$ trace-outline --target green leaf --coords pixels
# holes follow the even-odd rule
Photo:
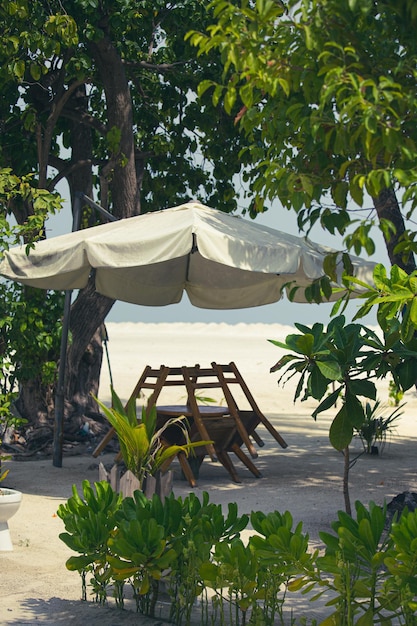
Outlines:
[[[19,60],[14,63],[13,69],[16,76],[19,80],[23,79],[25,71],[25,64],[23,60]]]
[[[316,399],[320,400],[326,392],[329,382],[321,372],[319,366],[318,368],[318,363],[315,363],[309,377],[308,382],[309,390],[312,397]]]
[[[328,379],[332,381],[339,381],[342,377],[342,371],[340,365],[335,361],[324,361],[316,360],[316,364],[323,376]]]
[[[374,383],[368,380],[362,379],[349,380],[349,391],[353,394],[357,396],[359,395],[375,400],[377,391]]]
[[[343,387],[340,386],[327,396],[320,404],[315,410],[312,415],[315,420],[317,415],[322,412],[332,407],[336,403],[339,398],[340,393]]]
[[[292,592],[298,591],[303,588],[306,584],[307,581],[305,577],[298,577],[300,578],[293,579],[288,585],[288,590]]]
[[[350,444],[353,436],[353,428],[345,403],[335,417],[330,427],[329,436],[332,446],[337,450],[342,450]]]
[[[290,346],[286,343],[281,342],[277,340],[269,339],[267,341],[278,347],[282,348],[286,350],[290,349]]]
[[[201,97],[207,90],[215,85],[214,81],[210,80],[204,80],[199,83],[197,91],[199,97]]]
[[[335,282],[337,281],[337,253],[333,253],[325,256],[323,263],[323,269],[326,274]]]
[[[82,571],[86,569],[90,565],[94,562],[95,555],[82,555],[78,556],[71,556],[66,562],[66,566],[69,571]]]
[[[236,92],[236,88],[232,87],[228,87],[230,88],[226,91],[224,98],[224,107],[227,113],[230,114],[234,105],[236,101],[237,94]]]
[[[312,355],[313,348],[314,344],[314,336],[311,334],[307,334],[299,336],[294,335],[290,336],[291,338],[291,343],[288,336],[287,341],[290,346],[294,337],[294,342],[295,350],[299,353],[304,355],[308,357]]]
[[[346,412],[346,416],[347,416],[352,427],[360,428],[365,420],[364,408],[357,396],[348,391],[346,394],[344,407]]]
[[[415,358],[410,358],[403,361],[395,370],[395,372],[402,388],[405,391],[412,388],[417,382],[417,357]]]

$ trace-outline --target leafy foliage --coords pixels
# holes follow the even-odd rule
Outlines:
[[[396,265],[391,267],[390,276],[382,264],[378,264],[375,268],[373,276],[374,286],[362,284],[366,288],[361,297],[365,298],[365,304],[360,308],[355,317],[360,318],[367,314],[373,307],[377,307],[377,321],[384,331],[401,319],[401,325],[397,330],[406,342],[411,342],[417,327],[417,306],[416,302],[417,286],[417,272],[407,273]],[[346,279],[355,284],[361,283],[356,279],[352,277]]]
[[[387,415],[386,410],[382,405],[378,399],[372,406],[369,402],[365,403],[364,411],[365,419],[361,426],[357,432],[363,444],[366,453],[371,454],[375,446],[378,452],[383,450],[388,436],[395,428],[396,423],[402,414],[401,409],[404,405],[397,406]]]
[[[0,173],[0,259],[5,249],[6,250],[12,245],[25,242],[29,249],[35,240],[43,236],[44,222],[46,217],[55,213],[61,209],[62,201],[58,194],[53,194],[43,189],[37,189],[35,185],[34,176],[30,175],[19,177],[14,174],[10,168],[1,168]],[[13,224],[10,218],[12,214],[12,208],[15,203],[20,204],[26,203],[30,205],[32,211],[25,222],[21,224]]]
[[[136,398],[130,400],[125,408],[112,387],[112,407],[108,407],[98,400],[99,405],[117,434],[123,459],[127,469],[131,471],[138,479],[141,488],[146,474],[154,475],[162,468],[165,463],[181,452],[188,454],[191,449],[208,443],[203,441],[189,442],[187,427],[183,424],[184,418],[173,418],[165,422],[161,427],[157,427],[157,413],[155,405],[150,408],[142,407],[142,415],[139,421],[136,412]],[[164,430],[176,424],[181,431],[185,442],[184,445],[170,445],[163,440]]]
[[[90,572],[93,576],[94,585],[96,592],[96,598],[103,604],[106,600],[106,588],[109,578],[109,567],[107,563],[108,549],[107,543],[115,527],[115,514],[121,504],[121,496],[116,494],[112,489],[109,484],[103,481],[94,484],[95,492],[88,481],[84,480],[82,486],[82,499],[74,484],[72,497],[68,499],[66,503],[59,506],[57,513],[64,523],[66,532],[60,534],[60,539],[72,550],[79,553],[79,556],[73,556],[68,559],[66,565],[70,571],[79,571],[83,582],[83,599],[86,600],[86,577]]]
[[[413,386],[417,377],[417,355],[414,336],[409,340],[401,337],[401,323],[392,318],[390,324],[386,324],[382,339],[372,330],[356,323],[346,324],[345,316],[338,316],[329,323],[325,331],[323,324],[315,324],[312,328],[299,324],[295,324],[300,334],[288,335],[285,342],[270,340],[274,345],[291,351],[286,354],[271,368],[271,372],[283,370],[278,382],[284,384],[294,376],[299,376],[294,398],[304,400],[310,397],[320,401],[312,415],[315,420],[320,413],[336,405],[339,398],[342,397],[342,404],[332,422],[329,433],[331,443],[338,450],[342,450],[349,445],[355,429],[360,430],[365,421],[364,407],[359,397],[376,400],[376,391],[375,380],[391,375],[402,390],[406,390]]]
[[[325,555],[316,559],[321,580],[327,577],[326,584],[334,593],[334,598],[327,603],[335,607],[335,611],[328,619],[328,623],[352,625],[361,624],[383,623],[387,618],[383,599],[380,595],[383,582],[386,576],[383,567],[385,555],[391,544],[389,536],[384,531],[386,516],[385,507],[380,507],[371,502],[368,510],[361,502],[356,502],[356,520],[340,510],[338,514],[338,521],[331,524],[336,535],[321,531],[320,536],[326,547]]]
[[[282,2],[267,0],[260,2],[215,0],[211,3],[216,19],[205,31],[195,29],[187,36],[202,56],[215,49],[221,51],[224,70],[222,81],[205,80],[200,83],[200,94],[210,91],[214,102],[222,102],[251,143],[247,150],[254,165],[250,178],[254,194],[253,211],[262,211],[266,200],[278,197],[284,206],[297,212],[300,227],[311,226],[318,221],[327,230],[344,234],[354,220],[349,213],[350,200],[360,207],[366,206],[367,198],[378,199],[384,191],[403,189],[403,203],[410,202],[409,217],[417,206],[417,135],[413,121],[417,107],[414,85],[416,72],[417,44],[414,35],[416,16],[411,3],[382,0],[371,2],[367,0],[289,0]],[[346,241],[358,253],[364,249],[370,254],[375,250],[370,231],[374,219],[371,210],[363,222],[357,223]],[[396,228],[389,217],[380,219],[380,227],[388,240]],[[413,232],[403,238],[403,251],[415,249]]]
[[[309,538],[302,530],[302,522],[294,525],[291,513],[251,511],[250,519],[254,532],[245,544],[240,535],[248,525],[249,515],[238,515],[237,505],[231,502],[225,515],[220,506],[210,502],[208,493],[203,492],[201,500],[193,493],[183,499],[171,495],[162,501],[156,494],[149,500],[138,490],[132,498],[119,499],[107,483],[95,483],[95,493],[88,481],[83,481],[83,499],[73,486],[73,496],[57,510],[67,530],[59,536],[68,546],[80,555],[68,558],[67,567],[80,572],[83,582],[83,596],[86,597],[86,574],[92,573],[90,584],[98,600],[106,602],[108,589],[113,585],[118,607],[124,608],[124,585],[130,583],[133,587],[138,611],[155,616],[160,581],[165,581],[171,603],[170,618],[176,625],[195,623],[195,599],[200,598],[201,612],[199,623],[235,626],[249,624],[272,626],[285,621],[284,609],[287,597],[294,592],[308,594],[312,602],[327,594],[329,613],[322,623],[344,626],[399,623],[412,626],[416,615],[416,570],[417,512],[406,511],[386,528],[386,509],[371,502],[368,507],[356,501],[356,518],[340,511],[331,532],[320,532],[325,551],[309,550]],[[206,592],[215,591],[211,599]]]
[[[23,381],[38,380],[45,391],[53,383],[56,373],[56,363],[59,352],[60,330],[60,318],[63,300],[60,293],[45,293],[3,281],[0,285],[0,438],[7,426],[23,424],[26,420],[16,417],[11,407],[17,396],[18,387]],[[28,252],[34,241],[43,236],[44,221],[46,216],[60,210],[61,200],[59,196],[34,187],[33,176],[18,177],[8,168],[0,169],[0,257],[13,244],[26,244]],[[23,224],[15,224],[11,214],[11,205],[29,203],[32,212]]]
[[[37,162],[37,155],[32,146],[24,160],[19,160],[15,142],[17,121],[24,125],[19,124],[20,144],[35,146],[34,137],[41,132],[52,105],[56,109],[48,120],[48,133],[42,133],[44,159],[54,155],[54,165],[62,170],[66,165],[60,144],[74,150],[71,119],[86,126],[92,134],[93,162],[103,167],[106,163],[126,165],[130,157],[125,151],[125,132],[134,137],[143,212],[176,204],[193,196],[229,211],[237,207],[231,176],[240,172],[243,161],[236,156],[243,142],[229,118],[208,99],[197,105],[195,96],[198,82],[206,76],[220,77],[219,55],[215,53],[196,63],[195,53],[182,37],[195,24],[205,27],[208,15],[206,3],[201,0],[167,3],[159,1],[106,0],[102,2],[67,2],[64,11],[61,3],[54,0],[48,3],[19,1],[0,3],[5,29],[0,50],[3,84],[8,85],[7,98],[13,114],[8,117],[0,147],[12,165],[19,165],[18,173],[35,172],[46,164]],[[104,38],[122,62],[132,101],[132,120],[125,119],[126,128],[115,122],[104,92],[103,71],[111,72],[112,68],[103,66],[96,47]],[[75,86],[88,83],[88,110],[83,117],[72,107],[71,98]],[[94,177],[94,186],[99,187],[99,177]],[[24,106],[15,107],[18,98]]]

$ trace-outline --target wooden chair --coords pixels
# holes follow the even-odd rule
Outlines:
[[[244,444],[252,458],[256,458],[258,454],[252,440],[259,445],[264,445],[255,429],[262,423],[284,449],[288,445],[273,426],[261,412],[235,364],[220,365],[213,362],[209,368],[203,368],[198,364],[194,366],[170,367],[163,365],[156,369],[146,365],[129,399],[138,398],[143,390],[147,389],[152,391],[147,403],[147,411],[156,406],[160,427],[170,418],[184,416],[189,420],[189,435],[191,440],[210,442],[196,449],[196,462],[192,461],[192,465],[198,469],[207,453],[214,462],[218,458],[235,482],[241,482],[228,453],[233,452],[256,477],[260,477],[261,473],[241,448]],[[185,386],[187,400],[185,405],[157,406],[162,389],[170,386]],[[200,391],[215,388],[221,390],[227,406],[202,405],[199,396]],[[196,485],[195,475],[185,453],[179,453],[178,458],[184,474],[192,487]],[[184,443],[183,434],[180,428],[173,426],[164,432],[164,440],[167,444]],[[230,388],[231,385],[236,385],[241,389],[249,404],[250,410],[241,410]],[[92,453],[97,457],[114,435],[112,428]]]
[[[258,406],[248,387],[234,362],[225,365],[221,365],[213,362],[212,366],[218,377],[223,389],[228,407],[237,412],[247,434],[261,445],[264,445],[255,429],[261,424],[264,426],[282,448],[286,448],[287,444],[282,437],[261,411]],[[237,385],[243,392],[252,410],[239,410],[237,403],[230,389],[230,385]],[[246,443],[244,439],[241,440]]]

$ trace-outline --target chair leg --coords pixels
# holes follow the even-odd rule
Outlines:
[[[222,451],[217,451],[217,457],[218,459],[229,473],[233,481],[239,484],[241,481],[233,464],[230,458],[227,453],[228,452]]]
[[[194,475],[188,461],[186,454],[183,452],[179,452],[177,456],[182,470],[191,487],[196,487],[197,483],[195,479]]]
[[[279,444],[284,449],[289,446],[269,421],[262,413],[256,403],[250,391],[233,361],[229,365],[232,371],[235,375],[250,405],[257,415],[263,424]]]
[[[251,434],[250,436],[252,437],[259,447],[263,447],[265,444],[264,442],[256,431],[254,430]]]
[[[261,478],[262,474],[247,455],[242,450],[237,443],[232,445],[232,450],[238,457],[242,462],[253,474],[257,478]]]

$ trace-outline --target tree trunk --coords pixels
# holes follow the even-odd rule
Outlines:
[[[109,130],[115,128],[120,131],[120,143],[118,152],[114,156],[112,179],[110,184],[114,214],[121,218],[133,215],[137,212],[138,195],[134,157],[133,118],[131,97],[128,82],[121,59],[107,35],[101,40],[91,46],[105,91],[109,124]],[[90,394],[97,393],[102,359],[101,327],[114,301],[95,292],[94,283],[94,276],[92,276],[87,287],[80,292],[71,310],[70,328],[72,340],[67,357],[66,397],[70,402],[75,416],[97,412],[96,404]],[[75,171],[71,180],[72,192],[82,191],[91,196],[92,191],[91,170],[91,147],[90,132],[80,124],[75,127],[72,139],[75,161],[86,163],[86,170],[80,169]],[[78,91],[75,95],[82,107],[83,101],[82,92]]]
[[[113,203],[113,210],[115,215],[120,218],[128,217],[139,214],[139,189],[136,175],[135,158],[135,149],[133,131],[133,112],[131,95],[125,69],[119,54],[113,45],[109,37],[105,34],[101,40],[90,44],[91,50],[96,62],[105,93],[108,118],[108,131],[118,130],[120,134],[120,140],[117,151],[113,155],[113,171],[110,186]]]
[[[71,309],[70,330],[72,339],[67,354],[67,370],[65,390],[65,396],[72,405],[72,410],[77,416],[86,412],[98,413],[98,408],[90,393],[97,394],[102,360],[102,326],[107,315],[113,305],[114,301],[97,293],[94,286],[94,280],[92,276],[87,287],[80,292]]]
[[[116,128],[120,131],[119,151],[114,156],[112,176],[110,185],[114,214],[120,218],[130,217],[138,212],[138,192],[136,176],[134,148],[132,102],[128,82],[121,59],[109,38],[105,35],[100,41],[91,44],[91,49],[96,61],[106,96],[109,130]],[[114,301],[97,293],[94,284],[94,274],[92,274],[87,287],[81,290],[71,309],[70,329],[72,340],[67,355],[66,397],[72,405],[71,412],[79,417],[98,410],[90,393],[97,393],[102,359],[101,328],[107,315],[113,305]],[[77,142],[74,146],[78,157],[87,162],[87,153],[82,154],[80,147],[83,143],[83,135],[73,135]],[[75,173],[71,182],[74,191],[89,191],[84,188],[77,189],[75,184],[90,184],[90,180],[80,180]]]
[[[380,222],[383,220],[391,221],[396,231],[388,238],[384,233],[384,237],[390,261],[392,265],[397,265],[403,269],[409,274],[416,269],[416,265],[414,257],[411,253],[405,261],[401,254],[395,253],[395,249],[405,231],[405,226],[404,221],[395,192],[391,189],[384,189],[373,201]]]
[[[79,292],[76,302],[72,306],[70,322],[71,340],[67,356],[65,394],[67,400],[66,409],[66,422],[64,431],[75,431],[83,426],[83,419],[89,415],[98,413],[98,407],[91,394],[97,397],[102,360],[102,349],[101,330],[103,321],[114,301],[95,294],[93,279],[87,287]],[[82,192],[91,198],[93,191],[92,168],[92,140],[90,127],[77,121],[72,121],[76,116],[70,116],[71,140],[71,160],[78,165],[68,177],[72,200],[77,192]],[[88,110],[85,86],[80,86],[67,104],[69,111],[82,113]],[[97,219],[96,213],[88,208],[82,217],[89,225],[93,225]]]
[[[17,409],[20,414],[30,421],[31,424],[38,425],[43,425],[48,423],[49,410],[50,406],[46,399],[50,396],[50,391],[46,388],[41,386],[40,382],[38,379],[25,381],[25,384],[20,386],[19,392],[19,396],[15,403]]]
[[[68,382],[71,386],[71,394],[67,396],[70,400],[71,410],[72,408],[71,418],[65,425],[64,432],[73,433],[77,433],[88,423],[88,431],[92,434],[96,434],[101,432],[101,426],[94,426],[94,421],[97,417],[99,412],[94,397],[98,397],[100,373],[101,369],[103,352],[102,347],[102,327],[100,327],[89,342],[87,347],[82,356],[77,369],[69,378]]]

